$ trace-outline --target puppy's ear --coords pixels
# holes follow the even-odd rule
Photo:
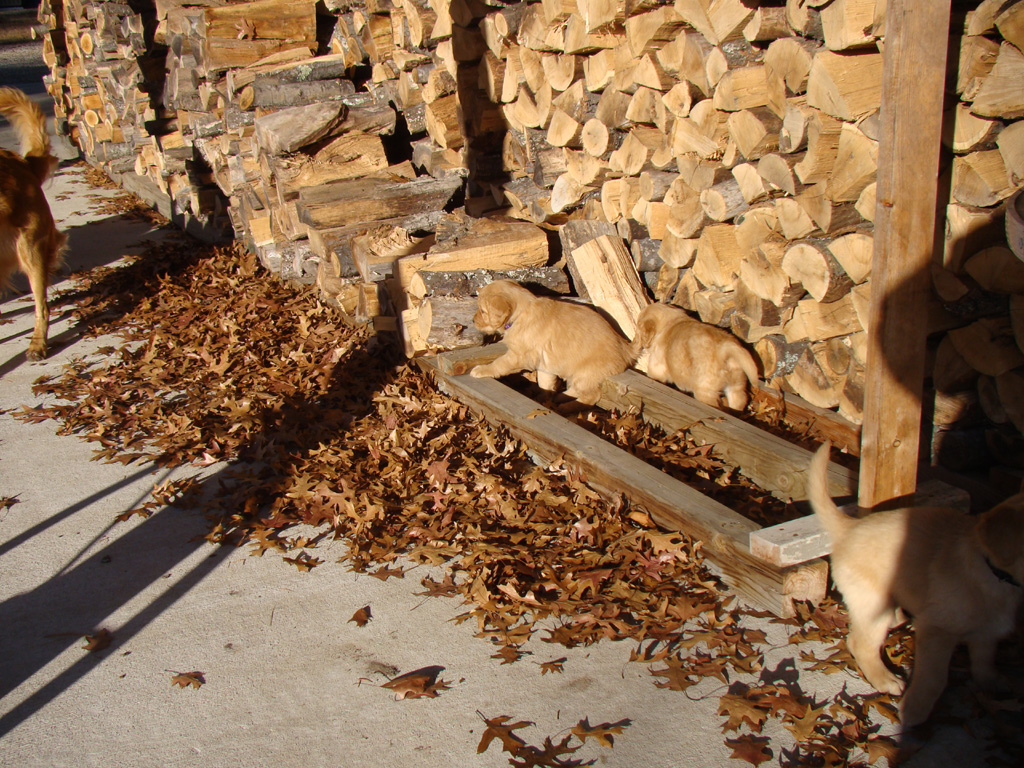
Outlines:
[[[489,307],[489,312],[496,326],[504,325],[510,319],[514,309],[514,303],[509,297],[503,294],[499,294],[492,297]]]
[[[637,356],[651,344],[656,333],[656,322],[650,317],[640,318],[632,344],[633,354]]]
[[[996,566],[1010,571],[1015,564],[1024,561],[1024,494],[1019,494],[1003,502],[980,517],[975,530],[983,548]]]

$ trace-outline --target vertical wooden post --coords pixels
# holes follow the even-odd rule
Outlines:
[[[920,441],[921,398],[924,373],[926,333],[926,310],[931,284],[929,267],[934,251],[941,127],[951,0],[889,0],[886,16],[881,117],[882,126],[879,150],[866,390],[859,489],[859,506],[870,508],[914,493]]]

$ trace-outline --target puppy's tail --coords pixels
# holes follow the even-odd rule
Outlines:
[[[742,371],[751,385],[756,385],[759,380],[759,374],[757,365],[752,356],[746,349],[738,345],[729,350],[730,362]]]
[[[817,451],[812,458],[809,469],[809,500],[813,510],[821,522],[823,527],[832,539],[833,545],[841,540],[846,531],[856,523],[855,519],[843,513],[834,502],[828,490],[827,473],[830,450],[830,441],[826,441]]]
[[[46,127],[45,117],[41,109],[20,90],[3,86],[0,90],[0,113],[10,121],[19,135],[22,147],[22,154],[41,184],[48,179],[56,165],[56,159],[51,154],[50,140]]]

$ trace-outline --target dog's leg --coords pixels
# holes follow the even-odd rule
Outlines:
[[[35,322],[34,331],[26,354],[29,360],[40,360],[46,358],[49,317],[49,308],[47,302],[48,267],[41,253],[24,236],[18,240],[18,255],[23,270],[27,274],[35,303]]]
[[[905,730],[925,722],[928,718],[938,698],[946,687],[948,676],[948,670],[952,655],[957,643],[957,637],[930,627],[917,627],[916,632],[915,660],[911,680],[901,705],[901,724]]]
[[[507,352],[488,364],[476,366],[470,372],[471,376],[477,378],[499,378],[523,370],[528,366],[521,360],[520,356],[512,352]]]
[[[976,684],[985,690],[997,690],[1003,687],[1002,682],[997,675],[995,667],[995,658],[997,647],[997,640],[991,633],[972,636],[968,642],[972,678]]]
[[[555,391],[557,388],[558,377],[551,373],[537,369],[537,383],[540,388],[546,391]]]
[[[900,680],[886,665],[882,658],[882,650],[889,631],[894,624],[893,607],[872,594],[872,599],[859,601],[847,599],[847,605],[850,617],[850,631],[847,638],[847,645],[863,675],[877,691],[896,695],[903,689]]]

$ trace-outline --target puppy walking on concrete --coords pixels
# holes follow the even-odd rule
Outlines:
[[[22,146],[22,156],[0,148],[0,288],[5,288],[11,275],[18,268],[28,277],[35,303],[35,327],[27,352],[28,359],[38,360],[46,357],[49,316],[46,294],[50,278],[56,268],[66,244],[66,236],[56,229],[42,186],[56,168],[57,160],[50,152],[50,142],[42,110],[19,89],[0,87],[0,113],[10,121],[18,133]]]
[[[997,642],[1014,631],[1016,613],[1024,594],[1024,494],[1017,495],[979,516],[970,516],[952,508],[934,507],[905,508],[874,513],[859,519],[845,515],[829,496],[826,477],[830,445],[826,442],[810,461],[810,503],[832,540],[832,577],[848,608],[850,620],[848,647],[864,676],[879,691],[898,694],[902,685],[882,659],[882,648],[890,629],[898,624],[896,608],[902,608],[912,615],[916,638],[915,665],[900,708],[904,730],[924,722],[947,684],[949,662],[956,646],[964,642],[969,648],[972,676],[981,687],[993,687],[997,681],[994,663]]]

